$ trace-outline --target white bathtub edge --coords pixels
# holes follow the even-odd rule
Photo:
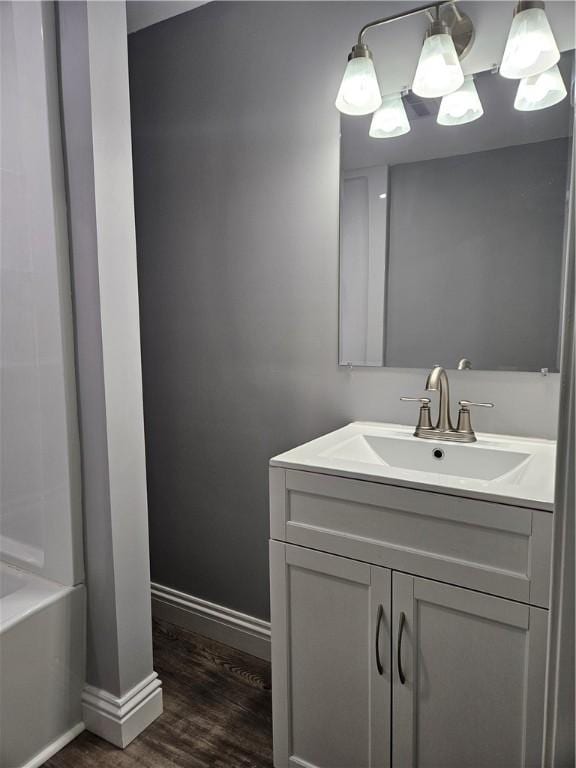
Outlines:
[[[85,730],[85,726],[83,722],[79,722],[69,730],[51,743],[27,762],[20,768],[37,768],[43,764],[78,736],[81,732]]]
[[[83,717],[87,729],[116,746],[123,749],[158,717],[163,712],[162,685],[156,672],[152,673],[122,697],[117,697],[104,690],[89,685],[85,686],[82,696]]]
[[[19,605],[11,618],[5,619],[0,617],[0,635],[9,631],[15,626],[26,620],[31,616],[51,606],[73,592],[76,587],[65,586],[61,586],[39,600],[33,594],[31,600],[27,589],[25,594],[25,598],[30,601],[30,605],[24,609]],[[7,596],[1,599],[10,606],[8,602],[12,600],[12,595]],[[40,581],[40,577],[36,577],[36,581]],[[21,596],[17,595],[18,599]]]

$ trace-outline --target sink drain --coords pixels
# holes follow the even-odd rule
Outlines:
[[[443,449],[439,448],[434,448],[432,452],[433,457],[438,460],[442,460],[444,458],[445,454]]]

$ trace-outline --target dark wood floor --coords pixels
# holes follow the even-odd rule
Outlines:
[[[139,766],[156,768],[272,768],[270,665],[264,661],[172,626],[160,622],[154,624],[154,666],[163,684],[164,712],[148,729],[124,750],[119,750],[86,731],[46,763],[44,768],[132,768]]]

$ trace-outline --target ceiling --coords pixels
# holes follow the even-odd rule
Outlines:
[[[202,5],[206,4],[210,0],[127,0],[126,4],[127,12],[127,22],[128,34],[157,23],[173,16],[189,11]]]

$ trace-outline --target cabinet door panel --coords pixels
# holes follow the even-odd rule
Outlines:
[[[390,755],[390,611],[391,583],[389,571],[343,558],[271,541],[274,750],[275,767],[304,766],[311,768],[388,768]],[[379,640],[378,653],[376,647],[377,631]]]
[[[394,628],[396,644],[402,613],[405,617],[401,646],[395,667],[393,698],[393,765],[397,768],[523,768],[540,765],[545,655],[546,611],[494,597],[394,572],[393,581]],[[405,675],[405,685],[400,682],[399,664]]]

